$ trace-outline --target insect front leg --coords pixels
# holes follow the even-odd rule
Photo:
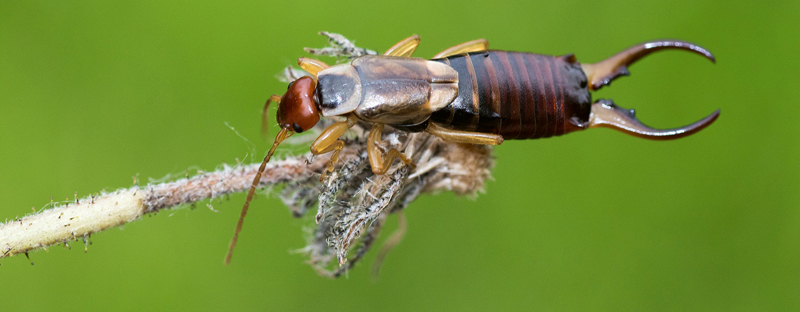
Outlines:
[[[344,146],[344,141],[338,139],[350,128],[352,128],[357,123],[358,119],[354,114],[349,114],[346,121],[336,122],[323,131],[311,145],[311,153],[315,155],[321,155],[333,151],[327,170],[321,176],[320,181],[324,180],[326,174],[333,171],[334,164],[337,162],[339,154]]]
[[[479,52],[488,50],[488,41],[485,39],[478,39],[466,42],[453,46],[442,51],[432,57],[432,59],[436,59],[443,58],[454,55],[473,52]]]
[[[404,164],[413,166],[413,161],[409,158],[397,150],[392,148],[385,154],[382,152],[378,145],[380,143],[384,127],[384,124],[375,124],[369,133],[367,145],[368,156],[373,173],[377,175],[382,175],[387,172],[394,158],[399,158]]]

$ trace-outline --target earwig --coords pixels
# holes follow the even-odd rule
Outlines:
[[[343,116],[345,120],[333,124],[323,131],[311,145],[311,153],[317,155],[332,153],[325,173],[331,172],[345,143],[338,138],[360,121],[373,124],[367,140],[368,160],[375,175],[385,174],[395,158],[412,167],[412,160],[394,148],[384,152],[379,146],[385,124],[406,132],[425,132],[449,142],[473,144],[500,145],[505,139],[531,139],[552,137],[590,128],[607,127],[641,138],[660,140],[676,139],[696,133],[714,122],[719,115],[719,110],[692,124],[674,129],[654,129],[640,122],[633,111],[616,106],[611,100],[600,99],[592,103],[590,91],[598,90],[620,76],[629,75],[627,67],[650,53],[668,49],[684,50],[695,53],[715,62],[714,56],[704,48],[684,41],[672,40],[657,40],[633,46],[601,62],[590,64],[579,63],[573,54],[555,56],[516,52],[489,50],[485,39],[472,40],[446,49],[429,60],[411,57],[421,39],[414,34],[390,48],[382,55],[362,55],[348,63],[332,66],[315,59],[300,58],[297,63],[311,76],[303,76],[290,83],[284,96],[272,95],[265,105],[263,127],[266,123],[266,110],[273,101],[279,103],[277,120],[281,129],[258,171],[250,188],[224,263],[229,263],[250,202],[267,163],[280,143],[292,134],[307,131],[317,124],[321,117]]]

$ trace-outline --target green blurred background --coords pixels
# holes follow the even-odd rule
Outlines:
[[[379,281],[370,279],[374,251],[349,276],[335,281],[317,276],[300,255],[289,252],[304,245],[303,229],[314,221],[294,219],[277,199],[256,198],[231,267],[221,265],[244,195],[213,203],[219,214],[203,207],[166,212],[94,236],[88,253],[56,247],[31,254],[34,267],[23,256],[0,260],[0,300],[3,310],[313,310],[520,310],[739,311],[800,309],[800,135],[798,95],[798,1],[738,3],[725,1],[675,0],[633,4],[626,1],[461,1],[452,3],[424,1],[381,2],[337,1],[332,3],[249,1],[216,2],[182,1],[3,1],[0,5],[0,219],[19,217],[56,199],[131,186],[134,174],[144,181],[193,168],[209,169],[244,158],[252,148],[225,125],[233,126],[263,154],[270,143],[259,137],[260,110],[267,96],[287,88],[273,76],[305,54],[301,48],[325,46],[320,30],[343,33],[361,46],[382,51],[412,33],[424,38],[416,56],[430,56],[453,44],[486,37],[493,48],[552,54],[575,53],[580,61],[595,62],[636,43],[654,38],[679,38],[700,44],[716,54],[717,65],[689,53],[664,51],[632,66],[633,77],[623,78],[593,96],[614,99],[621,107],[636,108],[642,121],[659,128],[689,124],[720,107],[723,113],[715,124],[695,136],[670,142],[646,142],[605,128],[539,141],[508,141],[496,150],[497,165],[486,192],[474,201],[449,194],[422,197],[406,210],[410,229],[404,241],[386,258]]]

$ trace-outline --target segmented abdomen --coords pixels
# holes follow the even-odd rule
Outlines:
[[[584,128],[589,117],[591,100],[585,75],[572,55],[556,57],[535,54],[494,50],[457,55],[435,60],[449,65],[457,71],[459,76],[458,95],[447,107],[433,113],[430,120],[444,126],[459,130],[501,134],[506,139],[518,139],[541,138],[559,135]]]

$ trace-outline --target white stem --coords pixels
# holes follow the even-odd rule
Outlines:
[[[118,191],[95,198],[93,202],[89,199],[77,205],[61,206],[0,225],[1,258],[20,253],[24,253],[32,249],[68,241],[132,221],[139,218],[144,211],[143,200],[145,194],[136,188],[131,188]]]

